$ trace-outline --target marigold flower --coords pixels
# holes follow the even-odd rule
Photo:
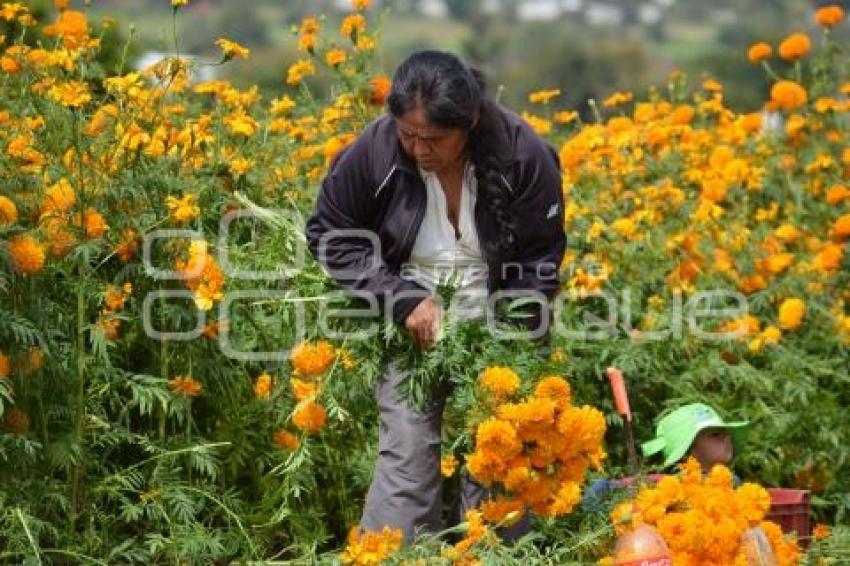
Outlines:
[[[787,37],[780,43],[779,50],[780,56],[784,59],[791,61],[797,60],[807,55],[811,48],[811,40],[805,33],[794,33]]]
[[[165,203],[169,210],[171,219],[178,224],[183,224],[200,216],[200,209],[197,204],[197,195],[192,193],[188,193],[179,198],[170,195],[165,198]]]
[[[17,221],[18,215],[17,208],[14,202],[9,198],[4,196],[0,196],[0,225],[8,225],[13,224]]]
[[[772,55],[773,49],[767,42],[757,42],[749,47],[747,56],[749,61],[752,63],[758,63],[767,59]]]
[[[254,385],[254,393],[256,398],[269,398],[273,384],[273,379],[271,375],[265,372],[258,376]]]
[[[340,33],[343,37],[355,39],[358,34],[363,34],[366,30],[366,21],[364,15],[357,13],[359,14],[353,14],[345,17],[340,28]]]
[[[822,523],[817,523],[813,529],[812,533],[812,537],[816,540],[821,540],[829,537],[831,533],[831,529],[830,526]]]
[[[382,106],[385,102],[391,88],[391,82],[388,76],[383,75],[379,75],[370,79],[369,84],[369,100],[371,104],[378,106]]]
[[[215,43],[222,51],[224,60],[226,61],[236,57],[247,59],[250,54],[250,49],[247,48],[233,41],[223,38],[219,38]]]
[[[806,309],[804,301],[798,298],[789,298],[784,300],[780,306],[778,318],[780,328],[787,330],[796,330],[802,323]]]
[[[514,371],[507,367],[495,366],[486,369],[481,375],[479,379],[479,383],[481,387],[492,395],[495,399],[500,400],[512,395],[520,387],[520,378]]]
[[[274,433],[274,443],[283,450],[294,451],[299,447],[300,443],[297,437],[291,433],[285,430],[280,430]]]
[[[101,238],[109,228],[103,216],[96,210],[89,208],[83,214],[77,213],[74,217],[74,225],[83,228],[83,232],[86,239],[92,240]]]
[[[845,214],[837,219],[833,227],[833,233],[836,238],[840,240],[843,240],[850,237],[850,214]]]
[[[45,253],[44,249],[35,238],[27,234],[23,234],[12,238],[8,243],[8,252],[11,263],[12,269],[17,272],[26,275],[34,274],[43,268],[45,260]]]
[[[299,376],[317,376],[322,374],[328,368],[335,358],[335,351],[332,345],[326,341],[321,340],[314,343],[307,341],[303,342],[294,348],[290,356],[290,360]]]
[[[547,398],[555,401],[556,407],[560,410],[564,410],[568,408],[571,402],[571,389],[569,384],[566,380],[559,376],[546,376],[540,380],[535,387],[534,394],[536,397]]]
[[[369,531],[361,530],[359,526],[354,526],[349,533],[346,547],[340,558],[343,564],[352,564],[356,566],[377,566],[384,563],[390,556],[400,550],[403,542],[403,533],[401,529],[392,529],[385,525],[381,531]]]
[[[171,0],[171,5],[176,8],[176,7],[180,7],[188,5],[189,1],[190,0]]]
[[[307,400],[299,402],[292,414],[292,421],[295,426],[308,434],[314,434],[319,432],[325,427],[327,414],[324,406],[312,400]]]
[[[364,11],[368,9],[372,0],[351,0],[351,4],[353,9],[360,11]]]
[[[188,397],[195,397],[201,395],[202,386],[200,383],[190,376],[177,376],[170,380],[169,381],[169,385],[175,393]]]
[[[311,60],[300,60],[290,66],[287,72],[287,76],[286,83],[292,86],[296,86],[301,83],[304,77],[315,74],[315,67]]]
[[[830,28],[836,25],[842,21],[845,15],[842,7],[838,5],[829,5],[819,8],[815,13],[815,21],[819,24],[824,27]]]
[[[68,81],[70,82],[56,84],[52,86],[48,92],[49,97],[58,103],[66,107],[77,108],[81,107],[90,102],[92,98],[87,84],[79,81]]]
[[[630,102],[633,98],[633,93],[629,92],[616,92],[603,100],[603,106],[611,108]]]
[[[335,67],[344,63],[347,59],[347,53],[342,49],[330,49],[325,55],[325,59],[326,63],[330,66]]]
[[[452,476],[457,468],[458,462],[453,454],[449,454],[441,459],[441,475],[447,478]]]
[[[70,210],[76,203],[76,193],[68,180],[63,177],[53,185],[46,190],[41,209],[42,214],[48,214],[52,212],[65,212]]]
[[[139,236],[137,232],[131,228],[127,228],[122,231],[121,241],[115,246],[115,251],[120,260],[124,263],[129,263],[134,258],[139,246]]]
[[[775,83],[771,89],[771,99],[782,108],[788,110],[794,109],[804,105],[808,99],[808,94],[804,87],[793,81],[787,80],[783,80]]]
[[[542,90],[533,92],[528,95],[529,102],[536,104],[547,104],[554,98],[561,94],[561,89],[550,89],[548,90]]]

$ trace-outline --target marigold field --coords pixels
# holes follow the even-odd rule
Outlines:
[[[842,564],[850,560],[850,452],[846,450],[850,399],[850,58],[831,32],[848,23],[840,7],[821,7],[805,28],[777,45],[760,42],[741,55],[774,84],[763,108],[740,114],[725,107],[722,83],[675,74],[644,96],[619,91],[598,102],[592,124],[560,105],[558,90],[529,93],[525,119],[560,151],[568,242],[552,344],[495,340],[474,323],[461,322],[427,354],[417,351],[399,328],[370,329],[370,320],[328,316],[328,308],[352,304],[305,251],[304,222],[332,158],[381,112],[390,83],[377,69],[377,37],[367,0],[356,0],[339,28],[318,16],[305,19],[295,34],[303,59],[281,63],[279,92],[272,98],[221,80],[194,81],[198,66],[178,53],[139,73],[103,64],[98,56],[112,23],[95,21],[63,0],[43,22],[22,2],[0,4],[0,169],[0,563],[63,564],[264,562],[306,564],[528,564],[612,563],[613,541],[641,509],[641,520],[659,529],[678,564],[745,564],[741,532],[761,524],[781,564]],[[357,525],[377,452],[377,415],[372,388],[387,348],[402,352],[419,367],[408,386],[413,400],[442,376],[456,387],[445,416],[443,472],[449,504],[462,468],[499,494],[449,532],[403,548],[398,531],[364,532]],[[603,373],[611,365],[626,373],[639,441],[652,437],[654,421],[665,409],[697,400],[713,403],[726,417],[753,421],[746,448],[734,465],[744,484],[734,488],[729,470],[719,467],[704,478],[688,463],[681,472],[600,509],[581,503],[589,480],[624,475],[623,429]],[[814,536],[801,545],[767,520],[767,486],[810,490]],[[527,510],[534,512],[532,533],[512,546],[501,543],[496,530]],[[238,65],[251,51],[227,38],[209,38],[221,55],[209,65]],[[177,34],[189,0],[172,0]],[[746,311],[731,311],[733,292],[745,298]]]

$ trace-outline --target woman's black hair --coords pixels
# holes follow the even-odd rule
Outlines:
[[[478,189],[478,197],[493,215],[499,229],[500,238],[495,244],[503,252],[513,251],[515,239],[515,223],[510,211],[502,175],[510,158],[506,126],[495,102],[487,96],[484,76],[477,70],[466,67],[456,55],[439,50],[423,50],[412,54],[398,66],[394,74],[387,104],[390,114],[398,118],[421,105],[429,122],[442,127],[463,129],[468,133],[467,148],[471,162],[474,166]]]

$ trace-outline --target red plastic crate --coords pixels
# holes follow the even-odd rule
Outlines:
[[[765,519],[778,523],[784,533],[795,533],[802,546],[807,546],[811,535],[810,524],[810,518],[811,508],[809,500],[809,491],[805,490],[781,488],[767,488],[771,498],[771,507]]]

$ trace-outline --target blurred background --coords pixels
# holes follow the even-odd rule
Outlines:
[[[500,97],[513,108],[525,106],[525,94],[536,89],[561,88],[559,106],[576,107],[589,96],[599,99],[621,89],[633,91],[640,99],[651,85],[662,85],[673,68],[686,72],[694,85],[711,76],[725,84],[727,103],[737,111],[758,110],[770,86],[763,70],[747,62],[746,51],[750,44],[761,39],[774,45],[790,31],[813,31],[812,13],[820,5],[839,4],[850,9],[849,0],[372,0],[370,28],[380,27],[379,64],[388,75],[398,61],[417,48],[438,47],[455,51],[486,72],[491,86],[505,85]],[[336,36],[340,18],[349,10],[349,0],[193,0],[180,12],[177,23],[181,51],[215,60],[219,52],[212,42],[223,36],[252,48],[251,59],[211,69],[218,77],[232,80],[238,86],[259,85],[261,89],[278,92],[285,87],[283,78],[288,65],[298,58],[296,27],[303,16],[324,14],[327,36]],[[97,23],[105,14],[115,18],[114,38],[126,40],[131,22],[136,28],[136,39],[128,55],[135,65],[155,59],[158,53],[173,51],[170,0],[92,0],[90,20]]]

